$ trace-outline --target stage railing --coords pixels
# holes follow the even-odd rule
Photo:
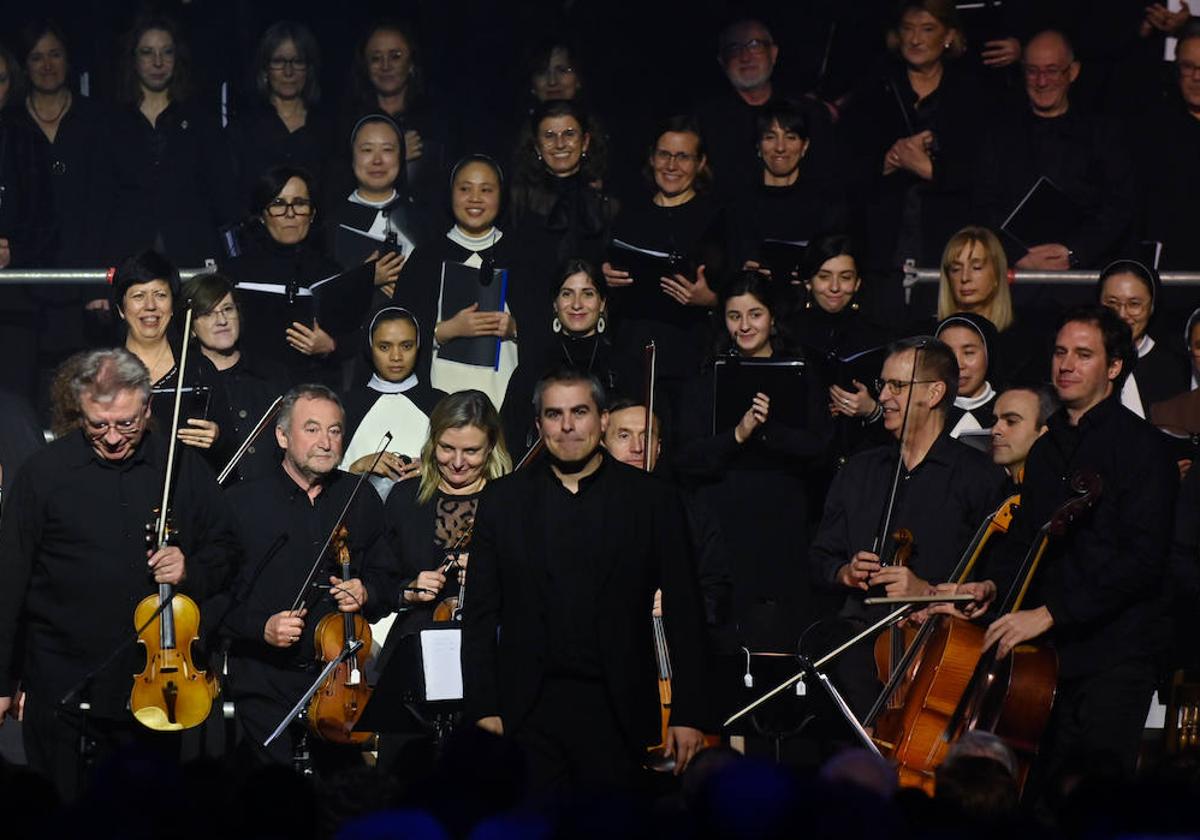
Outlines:
[[[94,268],[84,269],[61,269],[57,268],[29,269],[0,269],[0,285],[36,284],[41,285],[109,285],[111,269]],[[210,260],[205,266],[194,268],[183,268],[179,269],[182,280],[187,280],[196,275],[216,270],[215,262]]]
[[[1015,283],[1022,284],[1051,285],[1076,285],[1089,286],[1098,282],[1100,270],[1035,270],[1017,269],[1012,272]],[[907,260],[903,267],[905,288],[910,289],[917,284],[938,283],[940,279],[940,268],[917,267],[913,260]],[[1183,287],[1200,286],[1200,272],[1166,271],[1159,274],[1165,286],[1176,286]]]

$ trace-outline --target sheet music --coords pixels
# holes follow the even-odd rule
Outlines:
[[[425,699],[429,701],[460,700],[463,696],[463,688],[461,664],[461,630],[457,628],[424,630],[420,632],[425,690]]]

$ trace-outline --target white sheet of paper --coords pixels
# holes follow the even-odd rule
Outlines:
[[[425,686],[425,697],[426,701],[461,700],[463,696],[463,686],[460,654],[461,650],[461,630],[457,628],[424,630],[420,632]]]

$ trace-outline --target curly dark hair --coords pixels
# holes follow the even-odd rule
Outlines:
[[[584,183],[590,184],[603,178],[606,170],[607,152],[605,140],[584,106],[576,100],[549,100],[538,105],[533,111],[519,141],[515,156],[515,168],[510,195],[512,212],[516,215],[529,210],[547,213],[555,198],[554,178],[538,155],[536,138],[543,120],[555,117],[570,117],[575,119],[584,135],[589,136],[589,146],[581,162],[580,174]]]

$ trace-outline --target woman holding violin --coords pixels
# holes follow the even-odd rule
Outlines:
[[[512,463],[505,444],[499,416],[486,395],[479,391],[463,391],[444,397],[431,412],[429,436],[420,454],[421,470],[420,481],[397,483],[384,506],[388,540],[401,563],[403,617],[401,625],[388,634],[397,638],[433,620],[454,620],[465,582],[471,530],[480,496],[487,482],[511,471]]]

